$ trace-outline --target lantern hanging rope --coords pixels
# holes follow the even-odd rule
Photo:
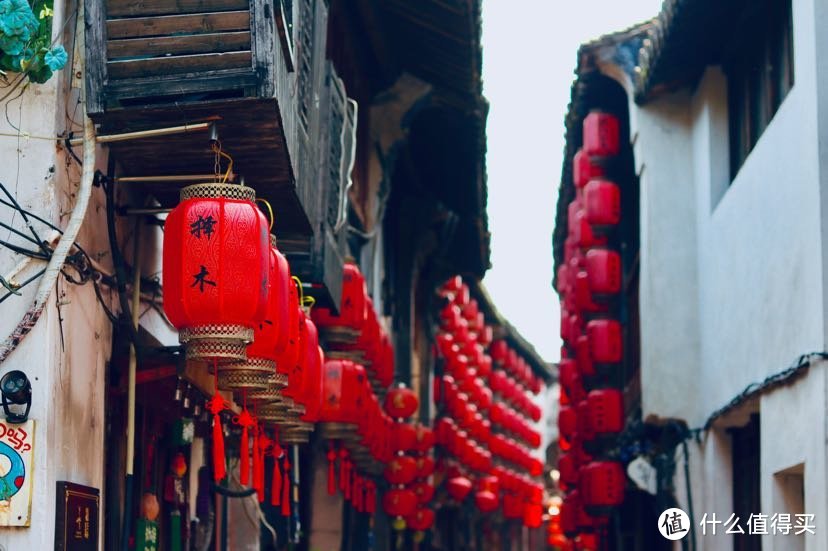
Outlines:
[[[268,213],[269,219],[269,229],[272,231],[275,221],[275,217],[273,209],[269,201],[265,199],[261,198],[257,198],[255,201],[262,204],[266,207]]]

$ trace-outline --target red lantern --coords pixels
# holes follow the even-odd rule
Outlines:
[[[574,183],[577,188],[582,188],[588,184],[590,180],[602,176],[604,172],[603,168],[599,165],[593,162],[583,149],[579,149],[574,156],[573,161],[573,177]]]
[[[418,508],[413,515],[406,518],[406,526],[412,530],[419,531],[428,531],[433,525],[436,517],[433,510],[425,508]]]
[[[594,226],[614,226],[620,223],[621,217],[621,192],[619,186],[612,182],[602,179],[590,181],[584,190],[583,203],[587,222]]]
[[[165,223],[163,265],[164,287],[164,310],[170,321],[179,331],[179,340],[186,346],[188,358],[223,362],[244,360],[246,345],[251,342],[255,325],[265,317],[267,311],[270,246],[268,239],[268,222],[255,204],[255,190],[244,186],[210,183],[185,187],[181,191],[181,202],[168,216]]]
[[[460,290],[463,284],[462,276],[457,275],[445,281],[441,287],[441,292],[452,295],[452,296]]]
[[[623,466],[620,462],[593,462],[582,468],[581,472],[579,490],[583,505],[588,508],[604,508],[617,506],[622,504],[624,500],[625,482],[625,474]]]
[[[391,448],[396,452],[406,452],[416,450],[417,440],[417,434],[416,429],[413,425],[406,423],[394,421],[392,424],[391,437]]]
[[[618,118],[610,114],[598,111],[593,111],[584,119],[583,126],[583,150],[587,155],[602,157],[619,155],[620,150],[620,126]]]
[[[448,493],[456,502],[462,502],[472,489],[472,483],[468,478],[461,476],[457,476],[447,480],[446,487]]]
[[[418,459],[417,460],[417,478],[427,478],[433,474],[435,465],[433,458],[427,455]]]
[[[413,491],[406,489],[400,489],[396,488],[387,491],[384,495],[382,501],[384,510],[389,516],[398,517],[406,517],[413,514],[417,507],[417,498]]]
[[[590,392],[587,398],[591,429],[597,434],[620,433],[624,427],[624,412],[623,395],[621,391],[613,389],[603,389]]]
[[[523,525],[529,528],[539,528],[542,524],[543,520],[543,508],[541,504],[531,503],[527,503],[524,508]]]
[[[397,485],[404,485],[410,483],[416,478],[417,472],[417,463],[415,459],[409,456],[404,455],[400,455],[395,457],[388,463],[384,472],[384,477],[389,483]]]
[[[621,261],[620,255],[617,252],[606,249],[592,249],[586,252],[586,271],[588,278],[588,286],[591,293],[602,295],[615,294],[621,291],[622,278]]]
[[[418,502],[421,505],[429,503],[433,498],[435,491],[435,489],[433,485],[425,481],[421,481],[416,483],[412,486],[412,489],[417,496]]]
[[[499,505],[499,501],[496,494],[489,491],[480,491],[475,494],[475,504],[480,511],[485,514],[495,511]]]
[[[407,418],[414,414],[419,406],[418,398],[414,392],[410,389],[401,384],[401,385],[389,391],[385,399],[384,406],[385,410],[392,418],[401,419]]]
[[[313,319],[317,326],[325,332],[328,339],[339,342],[354,342],[358,336],[365,322],[367,314],[367,291],[364,278],[357,266],[351,262],[346,262],[343,269],[342,294],[338,317],[328,309],[319,307],[313,309]]]
[[[589,341],[590,358],[596,363],[604,364],[619,363],[623,357],[623,342],[622,329],[621,325],[618,321],[609,319],[600,319],[590,321],[587,325],[587,333]]]
[[[265,318],[254,326],[254,340],[247,348],[247,359],[241,362],[220,365],[218,369],[218,387],[223,390],[268,390],[272,383],[277,383],[276,362],[278,358],[276,350],[283,333],[287,333],[287,325],[289,302],[289,287],[283,284],[290,281],[290,272],[287,262],[275,246],[275,237],[271,235],[271,245],[269,258],[268,297]]]

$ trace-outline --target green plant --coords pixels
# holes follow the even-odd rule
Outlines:
[[[67,53],[61,45],[53,46],[51,42],[51,35],[53,15],[53,0],[33,0],[32,5],[26,0],[0,0],[0,65],[0,72],[12,71],[19,73],[25,73],[32,82],[41,83],[46,82],[54,73],[64,67],[67,60]]]

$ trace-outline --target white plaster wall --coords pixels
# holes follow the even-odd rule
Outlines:
[[[640,261],[641,357],[642,409],[644,418],[685,418],[689,407],[697,400],[698,338],[697,295],[695,260],[696,254],[694,192],[691,133],[690,97],[685,93],[665,97],[641,109],[632,106],[631,122],[637,171],[640,175],[640,224],[641,238]]]
[[[645,415],[685,418],[691,426],[697,426],[749,384],[789,366],[801,353],[824,348],[824,323],[820,234],[821,220],[817,129],[813,0],[794,0],[795,85],[729,188],[726,80],[716,68],[708,69],[691,99],[676,95],[633,109],[632,132],[637,135],[636,162],[644,169],[641,185],[641,290],[643,406]]]
[[[828,501],[826,497],[826,438],[828,431],[826,424],[828,381],[825,370],[828,366],[828,362],[820,362],[810,368],[808,374],[791,385],[781,388],[762,397],[761,402],[761,496],[763,513],[773,514],[786,511],[780,510],[781,502],[774,475],[804,462],[804,512],[815,515],[816,534],[805,536],[805,551],[828,550]],[[782,536],[763,536],[763,551],[788,551],[792,545]]]
[[[31,528],[0,528],[0,544],[8,550],[49,549],[54,546],[55,484],[57,480],[67,480],[103,489],[104,427],[104,375],[110,351],[111,326],[97,302],[91,284],[81,287],[70,285],[61,277],[39,322],[18,348],[0,367],[0,374],[12,369],[21,369],[29,376],[33,387],[32,417],[36,422],[33,494]],[[69,90],[71,70],[71,38],[76,28],[71,21],[65,28],[69,41],[63,40],[70,54],[70,64],[64,72],[44,85],[32,85],[17,99],[17,92],[0,104],[5,115],[0,120],[0,180],[11,189],[23,206],[60,226],[65,225],[74,204],[80,171],[57,146],[57,142],[46,139],[68,129],[80,130],[69,119],[82,122],[83,108],[76,109],[78,89]],[[95,188],[78,240],[90,254],[105,265],[109,264],[106,234],[98,230],[104,225],[103,193]],[[34,282],[21,297],[13,297],[0,304],[0,339],[5,339],[29,307],[36,287]],[[0,247],[0,274],[7,274],[22,258]],[[8,207],[0,206],[0,220],[24,229],[20,215],[13,216]],[[55,4],[55,22],[63,21],[65,3],[58,0]],[[35,222],[42,238],[51,232]],[[0,239],[9,240],[9,231],[0,229]],[[99,168],[105,168],[105,156],[101,153]]]

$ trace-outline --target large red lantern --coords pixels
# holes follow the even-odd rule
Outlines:
[[[620,462],[604,461],[606,462],[592,462],[581,469],[579,491],[584,507],[599,509],[621,505],[624,501],[625,483],[625,474],[623,466]]]
[[[246,346],[253,340],[254,326],[264,319],[267,311],[270,252],[267,220],[255,204],[255,190],[246,186],[211,183],[184,187],[180,194],[181,202],[168,216],[165,223],[163,264],[164,310],[171,323],[179,330],[179,340],[184,344],[189,359],[222,362],[244,360]]]
[[[543,519],[543,508],[541,504],[533,503],[527,503],[524,508],[523,525],[529,528],[538,528],[542,525]]]
[[[290,281],[290,272],[286,261],[276,247],[275,236],[271,236],[271,245],[269,258],[268,297],[265,318],[254,326],[254,340],[247,348],[245,361],[218,365],[218,387],[223,390],[268,390],[273,385],[284,386],[283,381],[278,380],[276,369],[277,352],[276,348],[282,334],[286,332],[286,318],[289,305],[288,296],[288,288],[282,284]],[[269,394],[274,395],[275,390]]]
[[[419,406],[417,395],[410,389],[401,384],[387,393],[384,404],[385,411],[393,418],[400,419],[404,419],[409,417],[414,414]]]
[[[621,325],[618,321],[609,319],[598,319],[590,321],[587,325],[587,333],[589,340],[590,357],[596,363],[605,364],[620,363],[623,357],[623,342],[622,329]]]
[[[586,254],[586,270],[589,289],[593,294],[604,295],[615,294],[621,291],[622,278],[621,261],[620,255],[617,252],[607,249],[590,249]]]
[[[418,508],[413,515],[406,518],[406,524],[409,529],[417,531],[427,531],[433,526],[435,519],[435,514],[433,510],[426,508]]]
[[[314,321],[329,341],[352,343],[356,341],[366,320],[367,310],[367,291],[364,278],[359,269],[353,262],[346,262],[343,268],[342,292],[339,315],[334,315],[329,309],[321,307],[314,308],[312,313]]]
[[[475,504],[480,511],[485,514],[495,511],[499,505],[499,501],[497,495],[489,491],[484,490],[476,493],[475,496]]]
[[[573,177],[574,183],[577,188],[583,188],[593,179],[601,176],[605,173],[602,167],[591,160],[589,156],[583,149],[579,149],[574,156],[573,161]]]
[[[620,390],[612,389],[604,389],[600,390],[595,390],[589,393],[587,399],[591,430],[597,435],[622,432],[624,425],[624,410],[623,395]]]
[[[435,489],[433,485],[426,481],[421,481],[416,483],[412,487],[412,489],[417,496],[418,502],[420,504],[425,504],[429,503],[432,499],[435,493]]]
[[[416,460],[412,457],[404,455],[398,455],[391,460],[387,465],[384,474],[385,479],[391,484],[400,485],[408,484],[416,478],[418,469]]]
[[[606,157],[618,155],[620,151],[620,124],[618,118],[611,114],[599,111],[593,111],[584,119],[583,126],[583,149],[586,154],[590,156]]]
[[[404,489],[394,488],[385,493],[382,501],[384,510],[388,515],[396,517],[406,517],[413,514],[417,507],[417,498],[415,493],[409,489]]]
[[[473,486],[472,482],[468,478],[461,476],[457,476],[447,480],[446,485],[446,490],[453,499],[458,502],[462,502],[471,491]]]
[[[620,223],[621,217],[621,190],[615,183],[601,179],[589,182],[584,190],[583,203],[587,222],[594,226],[614,226]]]

